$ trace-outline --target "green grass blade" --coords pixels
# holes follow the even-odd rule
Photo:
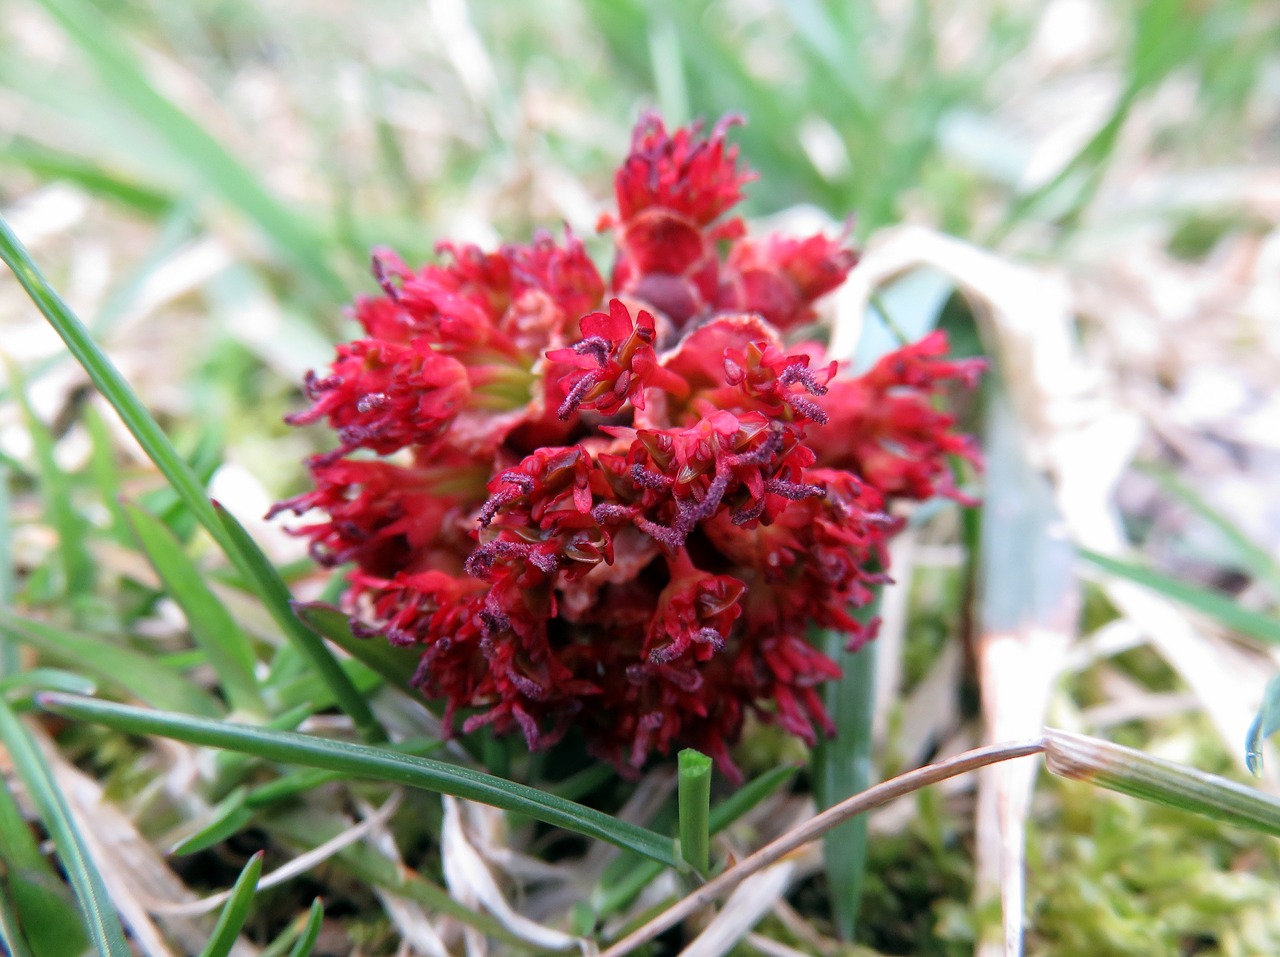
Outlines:
[[[374,716],[365,699],[328,649],[323,640],[293,613],[293,598],[278,571],[268,560],[237,520],[218,503],[212,503],[219,523],[231,546],[243,561],[242,573],[255,583],[268,608],[293,645],[301,651],[332,692],[340,708],[351,717],[362,737],[371,744],[387,741],[386,732]]]
[[[1208,773],[1103,740],[1049,728],[1045,728],[1045,763],[1052,773],[1112,790],[1155,803],[1193,812],[1241,827],[1280,837],[1280,799],[1257,789]]]
[[[590,910],[601,918],[610,916],[625,907],[661,873],[661,866],[652,860],[638,859],[633,855],[623,855],[611,863],[589,902]],[[792,777],[800,769],[795,766],[778,766],[747,783],[732,794],[712,807],[709,816],[709,832],[713,836],[731,825]]]
[[[219,600],[205,583],[201,572],[186,554],[179,542],[163,523],[138,506],[127,502],[123,506],[131,528],[143,551],[160,577],[169,596],[174,599],[184,612],[193,638],[218,676],[221,686],[234,710],[261,718],[266,712],[254,672],[255,656],[251,641]]]
[[[248,914],[261,875],[264,853],[260,851],[252,856],[240,875],[232,889],[230,896],[219,917],[209,941],[199,957],[227,957],[235,945]]]
[[[15,591],[14,563],[12,553],[12,537],[9,469],[0,462],[0,608],[11,607]],[[9,636],[0,633],[0,677],[12,675],[21,669],[19,646]]]
[[[170,856],[181,856],[198,852],[223,841],[239,831],[253,819],[253,812],[245,806],[247,791],[243,786],[234,790],[211,810],[208,820],[197,830],[173,845],[168,852]]]
[[[1270,644],[1280,644],[1280,620],[1242,607],[1229,596],[1190,584],[1134,563],[1113,558],[1085,549],[1079,549],[1080,556],[1103,570],[1154,590],[1216,620],[1227,628]]]
[[[138,59],[112,23],[96,4],[79,0],[42,0],[42,4],[84,53],[116,104],[124,106],[146,125],[185,163],[195,177],[221,199],[250,218],[303,273],[321,285],[327,297],[340,300],[348,297],[343,283],[333,271],[322,252],[327,246],[302,218],[273,197],[255,176],[185,111],[166,98],[140,68]]]
[[[315,897],[307,913],[300,914],[268,945],[261,951],[261,957],[293,957],[297,955],[308,957],[313,949],[323,923],[324,911],[321,899]]]
[[[57,555],[61,574],[60,593],[68,597],[82,595],[91,589],[94,575],[92,560],[85,545],[86,522],[73,506],[70,477],[57,463],[55,457],[56,441],[49,428],[37,416],[28,399],[24,377],[16,364],[6,363],[14,394],[22,413],[32,445],[47,521],[56,534],[58,541]]]
[[[129,733],[161,735],[195,744],[250,753],[267,760],[338,771],[357,777],[380,780],[447,794],[484,803],[605,841],[673,867],[677,865],[672,840],[652,831],[620,821],[598,811],[492,775],[430,759],[400,754],[392,750],[286,732],[269,730],[54,693],[38,696],[39,705],[67,717],[100,723]]]
[[[321,900],[317,897],[312,903],[307,922],[302,934],[289,953],[289,957],[309,957],[314,949],[322,926],[324,915],[324,908]]]
[[[127,520],[121,504],[121,492],[120,475],[115,461],[110,437],[105,421],[93,403],[88,403],[83,411],[82,420],[90,439],[90,451],[89,470],[100,497],[111,516],[110,534],[115,540],[128,547],[133,547]]]
[[[91,695],[97,692],[96,683],[77,673],[53,668],[37,667],[0,678],[0,693],[6,693],[16,689],[61,691],[76,694]]]
[[[712,760],[695,749],[683,749],[678,756],[678,797],[680,852],[683,860],[699,874],[705,876],[710,868],[709,844],[710,838],[709,826],[710,790],[712,775]]]
[[[22,933],[14,904],[6,893],[4,867],[0,863],[0,952],[13,957],[36,957]]]
[[[120,373],[92,339],[87,330],[46,281],[6,221],[0,218],[0,255],[83,368],[172,487],[256,591],[285,635],[299,646],[332,689],[336,699],[370,741],[385,739],[385,733],[321,640],[293,615],[287,587],[258,547],[231,516],[217,511],[191,467],[184,461]]]
[[[63,869],[71,885],[92,941],[102,957],[130,957],[131,953],[101,876],[92,863],[83,840],[71,817],[70,811],[35,744],[17,718],[4,702],[0,700],[0,740],[5,744],[16,771],[24,783],[46,829],[53,839]]]
[[[158,216],[174,203],[173,196],[148,184],[112,170],[92,160],[27,142],[15,141],[0,147],[0,163],[25,168],[45,181],[62,181],[75,183],[96,197],[114,201],[132,209],[144,216]]]
[[[1143,468],[1144,472],[1150,476],[1169,494],[1184,503],[1219,532],[1234,552],[1241,568],[1267,587],[1275,597],[1280,598],[1280,563],[1265,549],[1246,536],[1235,523],[1210,505],[1192,488],[1178,479],[1170,470],[1154,468]]]
[[[64,883],[48,863],[4,780],[0,776],[0,896],[11,904],[6,920],[11,925],[5,934],[16,956],[19,950],[34,957],[61,957],[66,954],[82,952],[88,944],[83,925]]]
[[[839,681],[829,683],[824,694],[825,705],[837,729],[834,738],[821,737],[814,749],[811,766],[815,799],[819,809],[826,809],[872,786],[872,732],[875,696],[875,642],[870,643],[854,653],[846,651],[847,635],[829,630],[822,635],[821,649],[842,667],[843,675]],[[851,939],[855,930],[865,878],[868,836],[866,815],[860,815],[829,831],[823,838],[824,868],[830,892],[830,904],[838,935],[844,940]],[[869,621],[878,612],[879,590],[873,604],[853,612],[861,621]]]
[[[0,608],[0,633],[96,676],[103,683],[117,686],[153,706],[214,717],[221,715],[223,709],[214,698],[193,682],[145,654],[94,636],[82,635],[42,622],[22,617]]]
[[[420,693],[409,683],[417,668],[421,654],[416,648],[395,646],[382,639],[358,638],[352,632],[348,616],[333,606],[321,603],[295,603],[294,608],[298,617],[317,633],[335,644],[386,680],[391,685],[416,698]]]

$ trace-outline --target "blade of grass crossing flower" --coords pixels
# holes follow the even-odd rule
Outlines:
[[[1113,558],[1085,549],[1079,549],[1078,555],[1107,572],[1125,578],[1156,591],[1216,620],[1225,627],[1253,637],[1270,644],[1280,644],[1280,620],[1245,608],[1230,597],[1211,590],[1192,585],[1135,563]]]
[[[188,557],[177,540],[163,523],[136,505],[126,502],[123,506],[131,528],[139,544],[164,584],[166,591],[182,609],[194,640],[204,652],[234,710],[259,717],[267,712],[254,673],[255,657],[251,641],[205,583],[201,572]]]
[[[58,466],[55,456],[55,439],[50,430],[39,418],[30,403],[23,374],[14,362],[6,362],[7,371],[31,441],[48,524],[56,533],[58,541],[58,563],[61,576],[59,593],[67,597],[82,595],[90,589],[93,581],[93,564],[85,544],[86,523],[73,506],[70,475]]]
[[[318,283],[328,297],[345,299],[344,283],[333,272],[322,251],[327,247],[303,219],[272,196],[256,177],[186,112],[167,99],[137,65],[141,62],[117,30],[96,5],[82,0],[42,0],[42,4],[84,53],[117,103],[126,106],[138,119],[147,124],[178,158],[220,199],[249,217],[310,279]]]
[[[266,608],[291,641],[296,642],[334,691],[335,698],[369,740],[384,740],[385,733],[322,642],[292,614],[287,587],[258,547],[230,515],[220,516],[191,467],[184,461],[120,373],[91,338],[82,322],[74,315],[41,274],[7,223],[0,217],[0,255],[83,368],[172,487],[262,599]]]
[[[1251,787],[1106,741],[1046,727],[1044,739],[1047,768],[1054,774],[1088,783],[1155,803],[1194,812],[1241,827],[1280,837],[1280,799]]]
[[[821,649],[841,666],[844,675],[825,689],[825,705],[837,729],[834,737],[820,738],[813,752],[812,769],[815,796],[819,809],[831,807],[871,786],[871,749],[875,694],[875,642],[871,642],[855,652],[846,652],[847,635],[829,630],[822,635]],[[823,840],[824,868],[830,890],[832,914],[839,936],[846,941],[853,937],[864,884],[867,850],[867,818],[861,815],[829,831]],[[875,616],[879,603],[879,590],[870,606],[855,611],[857,619],[867,622]]]
[[[29,954],[33,957],[54,957],[83,952],[88,943],[83,925],[61,879],[49,865],[31,833],[30,828],[2,777],[0,777],[0,899],[9,905],[5,916],[6,930],[3,936],[8,940],[11,952]]]
[[[80,635],[46,623],[24,618],[0,608],[0,632],[12,640],[26,644],[95,676],[104,683],[122,688],[141,700],[157,707],[194,713],[207,717],[218,717],[223,710],[214,698],[193,682],[145,654],[96,636]]]
[[[518,813],[631,850],[669,866],[678,866],[671,839],[536,789],[462,767],[381,748],[146,709],[55,693],[38,696],[40,707],[80,720],[92,721],[130,733],[159,735],[196,744],[247,752],[267,760],[327,769],[358,777],[386,781],[460,797]]]
[[[1262,748],[1264,741],[1280,728],[1280,675],[1272,678],[1268,684],[1260,710],[1251,724],[1246,736],[1246,763],[1250,771],[1256,776],[1261,775],[1262,765]]]
[[[213,503],[216,518],[233,549],[240,556],[244,566],[241,570],[256,586],[276,621],[290,640],[304,655],[332,692],[340,708],[351,717],[362,737],[368,742],[379,743],[387,740],[386,732],[374,716],[365,699],[317,634],[296,617],[292,609],[293,598],[278,571],[268,560],[237,520],[218,503]]]
[[[75,895],[91,941],[102,957],[130,957],[130,950],[104,884],[71,817],[69,809],[33,740],[7,705],[0,700],[0,737],[8,751],[16,771],[26,788],[46,830],[53,839],[59,860]]]
[[[706,875],[710,868],[709,847],[709,820],[712,762],[710,758],[694,749],[683,749],[678,756],[678,796],[680,852],[683,859],[700,875]]]
[[[247,917],[262,870],[264,851],[259,851],[252,856],[232,888],[231,895],[220,914],[210,939],[199,957],[227,957],[234,946]]]

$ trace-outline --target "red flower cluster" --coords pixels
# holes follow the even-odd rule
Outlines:
[[[840,283],[857,259],[841,240],[826,237],[745,239],[742,220],[724,218],[749,178],[724,138],[729,123],[668,132],[656,116],[644,117],[615,181],[617,212],[601,221],[615,236],[618,256],[608,286],[572,234],[558,244],[548,235],[492,252],[446,244],[441,262],[412,270],[388,252],[374,256],[381,296],[358,299],[353,312],[366,337],[341,346],[329,374],[305,383],[312,406],[291,422],[327,421],[341,445],[310,462],[315,488],[275,509],[322,516],[298,529],[324,565],[353,564],[346,601],[363,631],[423,649],[415,685],[464,717],[462,729],[520,730],[535,749],[577,727],[595,752],[622,767],[638,768],[651,753],[696,746],[734,775],[728,752],[750,711],[809,741],[829,725],[817,689],[839,669],[804,639],[811,626],[845,629],[855,645],[867,639],[847,610],[864,603],[886,564],[887,498],[955,494],[947,456],[976,460],[976,451],[933,400],[949,380],[973,384],[979,363],[947,360],[940,332],[888,356],[861,378],[839,377],[818,343],[787,343],[781,334],[814,318],[813,302]]]

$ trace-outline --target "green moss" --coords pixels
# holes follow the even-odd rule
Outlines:
[[[1188,814],[1105,793],[1081,783],[1053,780],[1045,786],[1052,811],[1038,820],[1029,840],[1028,954],[1050,954],[1060,957],[1099,955],[1263,954],[1280,952],[1280,908],[1274,891],[1280,876],[1280,843]]]

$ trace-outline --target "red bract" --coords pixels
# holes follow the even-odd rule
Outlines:
[[[697,747],[735,775],[729,750],[752,713],[809,741],[831,728],[818,691],[839,669],[804,639],[813,626],[843,630],[854,647],[872,636],[849,615],[886,576],[890,499],[957,493],[947,457],[976,460],[975,448],[934,401],[951,380],[972,386],[979,364],[945,359],[941,332],[887,357],[862,378],[842,378],[817,343],[787,343],[784,331],[814,319],[814,301],[840,284],[857,258],[841,238],[743,237],[742,221],[727,216],[751,178],[724,137],[732,122],[668,131],[656,116],[644,117],[615,181],[617,211],[602,220],[612,229],[618,252],[608,287],[573,235],[558,244],[547,234],[493,251],[443,243],[439,262],[412,269],[386,250],[373,258],[379,295],[358,298],[353,313],[366,335],[339,348],[328,375],[307,377],[311,408],[290,418],[296,424],[324,421],[338,434],[338,448],[311,461],[314,489],[275,507],[306,516],[297,529],[324,565],[351,564],[345,601],[359,632],[423,650],[413,682],[466,731],[520,732],[534,749],[578,732],[594,752],[628,770],[682,745]]]

